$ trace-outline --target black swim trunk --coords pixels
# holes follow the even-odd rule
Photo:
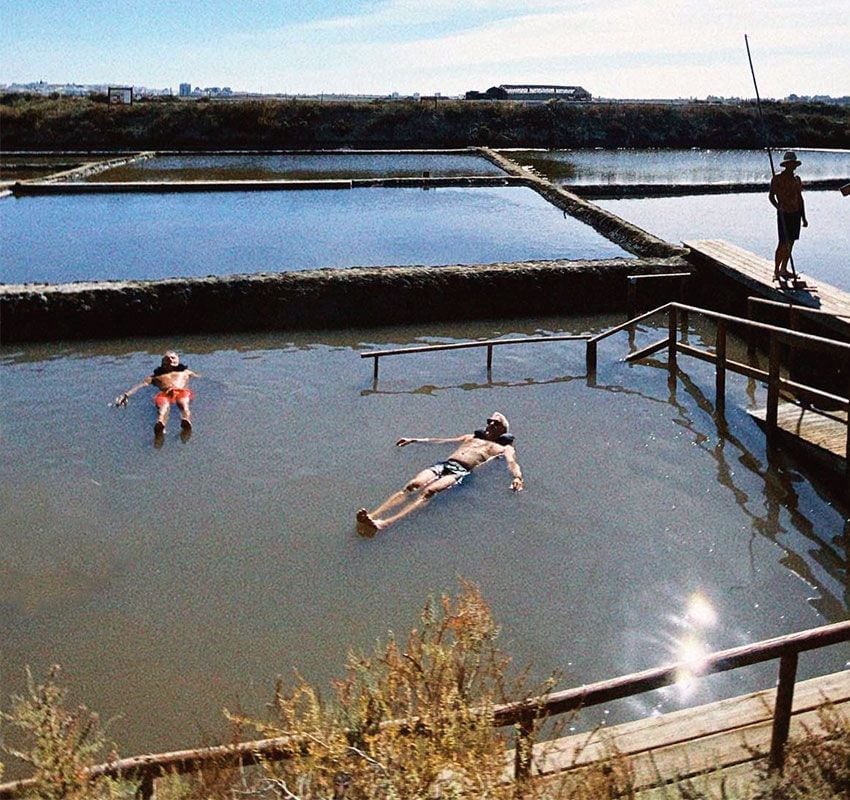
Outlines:
[[[802,212],[785,212],[777,211],[777,224],[779,243],[799,240],[802,216]]]
[[[471,471],[465,466],[459,462],[453,459],[446,460],[448,461],[439,462],[429,467],[438,478],[448,476],[454,477],[457,484],[460,484],[464,478],[471,474]]]

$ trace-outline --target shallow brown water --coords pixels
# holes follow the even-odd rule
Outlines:
[[[428,594],[456,590],[459,574],[478,582],[503,626],[503,644],[519,664],[531,662],[537,677],[560,669],[563,687],[606,678],[672,661],[690,641],[710,651],[847,618],[845,508],[788,460],[768,461],[762,435],[745,412],[764,393],[730,377],[727,426],[719,424],[712,411],[713,376],[707,365],[682,358],[679,378],[671,385],[662,361],[632,367],[618,361],[628,347],[625,333],[601,348],[597,381],[587,380],[581,343],[497,348],[489,381],[483,349],[385,359],[377,387],[363,350],[473,337],[602,330],[620,319],[503,321],[451,327],[149,340],[0,349],[2,448],[0,475],[0,681],[3,698],[21,689],[26,664],[43,676],[50,663],[62,663],[74,696],[107,717],[121,716],[110,728],[124,754],[189,746],[222,731],[222,708],[240,704],[259,715],[276,675],[299,672],[320,684],[340,673],[348,648],[367,648],[388,629],[407,630]],[[494,409],[511,418],[528,490],[515,496],[503,464],[490,464],[417,515],[369,541],[355,535],[354,510],[376,504],[419,469],[448,454],[443,446],[392,447],[398,436],[455,435],[479,426]],[[107,406],[112,397],[148,373],[170,345],[198,372],[195,433],[184,443],[172,424],[161,449],[153,446],[153,405],[143,392],[124,410]],[[598,710],[587,724],[649,714],[770,685],[776,680],[772,666],[719,676]],[[801,657],[800,677],[843,668],[850,652],[841,647]],[[642,330],[638,346],[658,337],[658,331]]]

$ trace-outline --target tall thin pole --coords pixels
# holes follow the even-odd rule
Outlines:
[[[750,50],[747,34],[744,34],[745,44],[756,96],[758,113],[762,131],[762,136],[769,159],[772,177],[776,175],[772,153],[767,134],[766,125],[764,119],[757,82]],[[796,279],[797,275],[792,252],[789,256],[789,261],[794,278]],[[784,218],[778,211],[780,220],[784,231],[785,227]],[[787,231],[785,231],[785,237],[787,241]]]

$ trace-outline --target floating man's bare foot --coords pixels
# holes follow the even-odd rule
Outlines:
[[[192,425],[190,421],[187,419],[182,419],[181,422],[181,426],[182,430],[186,431],[190,431],[192,429]]]
[[[184,443],[188,442],[191,437],[192,433],[192,429],[191,425],[187,426],[181,426],[182,428],[180,434],[180,440]]]
[[[360,535],[368,537],[374,536],[380,528],[380,525],[374,520],[370,516],[365,508],[361,508],[356,514],[357,524],[357,530]]]
[[[163,422],[158,420],[154,426],[154,432],[156,436],[162,436],[165,432],[165,426]]]

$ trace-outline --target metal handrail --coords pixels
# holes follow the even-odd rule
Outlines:
[[[361,358],[374,358],[373,379],[377,382],[379,370],[378,362],[380,358],[393,355],[400,355],[447,350],[487,347],[487,367],[488,373],[492,368],[492,348],[498,346],[559,341],[586,341],[590,338],[588,334],[556,334],[548,336],[522,337],[507,339],[492,339],[419,346],[377,351],[370,351],[360,354]]]

